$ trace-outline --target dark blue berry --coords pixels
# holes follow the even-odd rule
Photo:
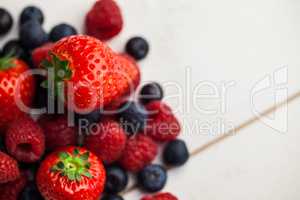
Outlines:
[[[27,62],[29,57],[30,57],[29,53],[23,48],[18,40],[9,40],[3,47],[2,54],[5,55],[10,55],[21,59]]]
[[[152,101],[156,100],[160,100],[162,99],[164,95],[162,87],[158,83],[154,82],[152,83],[150,83],[143,86],[140,92],[139,99],[141,103],[146,104]]]
[[[13,19],[11,15],[8,11],[3,8],[0,8],[0,36],[1,36],[9,32],[12,27],[13,23]]]
[[[172,166],[180,166],[184,164],[188,161],[189,157],[189,152],[186,145],[184,141],[178,139],[173,141],[172,141],[167,144],[163,152],[163,159],[166,164]]]
[[[85,114],[83,114],[75,113],[75,124],[78,126],[87,124],[92,125],[90,124],[98,123],[100,120],[102,115],[100,111],[100,110],[96,109],[98,110],[95,110],[89,113]]]
[[[140,37],[134,37],[129,40],[126,45],[126,52],[130,55],[137,60],[140,60],[146,57],[149,51],[149,45],[147,41],[144,38]]]
[[[22,172],[25,176],[28,181],[35,181],[36,173],[39,167],[40,163],[41,162],[29,163],[19,162],[19,167],[22,171]]]
[[[146,124],[147,118],[148,117],[147,112],[143,106],[134,102],[126,102],[120,107],[119,111],[120,111],[119,115],[119,119],[122,126],[127,133],[131,135],[132,134],[138,133],[138,132],[143,130]]]
[[[76,35],[77,33],[76,29],[72,26],[67,24],[60,24],[54,27],[53,28],[50,32],[50,33],[49,37],[51,41],[55,42],[65,37],[73,35]]]
[[[121,196],[117,195],[105,195],[100,199],[103,200],[124,200]]]
[[[128,183],[128,175],[126,171],[121,168],[117,166],[106,167],[106,180],[105,191],[108,193],[112,194],[116,194],[124,190]]]
[[[166,183],[167,179],[167,173],[165,169],[162,166],[154,164],[153,164],[146,166],[143,170],[139,172],[138,177],[138,182],[142,189],[148,192],[157,192],[163,189]]]
[[[44,44],[48,41],[48,36],[41,26],[38,21],[34,20],[32,20],[24,23],[21,27],[19,33],[19,35],[22,46],[24,46],[26,49],[31,50],[38,47],[43,45]]]
[[[38,8],[34,6],[30,6],[25,8],[24,8],[21,14],[20,19],[20,25],[21,25],[27,22],[28,21],[35,20],[39,22],[41,24],[43,24],[44,18],[43,13],[40,8]]]
[[[35,183],[33,182],[29,182],[31,183],[27,184],[19,196],[18,200],[44,200],[44,199],[41,195]]]
[[[4,142],[4,137],[2,136],[0,136],[0,151],[5,152],[6,152],[6,150]],[[1,133],[0,132],[0,134],[1,134]],[[2,134],[3,134],[3,133],[2,132]]]
[[[46,77],[44,77],[40,75],[37,75],[35,76],[36,80],[36,90],[35,95],[36,93],[34,100],[33,105],[32,107],[36,109],[45,109],[46,113],[52,115],[63,114],[65,110],[64,103],[61,101],[59,99],[55,94],[46,88],[42,87],[41,86],[41,82],[43,82],[45,78]]]

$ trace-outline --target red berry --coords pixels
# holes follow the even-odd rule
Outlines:
[[[136,135],[138,136],[132,138],[127,141],[126,147],[120,160],[120,164],[127,170],[134,172],[136,172],[142,169],[147,165],[151,163],[155,158],[157,154],[157,145],[150,137],[140,134]]]
[[[44,63],[45,67],[54,69],[65,73],[57,73],[55,79],[55,85],[59,86],[63,82],[65,86],[65,99],[70,98],[65,102],[70,109],[80,114],[87,111],[98,109],[110,104],[112,101],[121,97],[128,91],[129,86],[129,82],[124,75],[124,69],[118,62],[115,55],[112,50],[103,43],[95,38],[81,35],[77,35],[64,38],[55,44],[51,51],[52,55],[50,61]]]
[[[141,200],[177,200],[179,199],[170,193],[159,193],[157,194],[152,196],[148,195],[142,198]]]
[[[43,154],[45,149],[45,140],[43,131],[37,123],[32,120],[29,116],[25,116],[15,121],[10,125],[6,134],[5,142],[7,150],[14,158],[21,162],[34,162],[39,160]]]
[[[25,78],[19,78],[26,72],[28,72],[29,68],[26,63],[20,60],[12,58],[1,58],[0,67],[0,106],[1,104],[0,111],[0,128],[4,133],[9,123],[17,119],[24,115],[23,111],[19,107],[15,99],[27,106],[30,106],[34,96],[35,86],[34,80],[32,74]]]
[[[88,13],[86,17],[85,26],[86,24],[86,30],[87,34],[95,37],[101,40],[106,40],[110,39],[118,34],[122,29],[123,25],[123,21],[121,12],[119,7],[115,1],[113,0],[98,0],[94,5],[93,7]]]
[[[168,141],[176,139],[179,134],[180,134],[181,128],[180,124],[176,117],[172,112],[171,108],[167,105],[164,103],[160,101],[153,101],[146,105],[145,107],[149,113],[149,118],[147,123],[146,132],[149,135],[155,140],[165,142],[163,141]]]
[[[89,136],[87,136],[85,141],[85,145],[88,149],[92,151],[106,163],[111,163],[119,159],[125,147],[127,138],[125,133],[118,123],[114,121],[109,119],[105,119],[94,127],[94,131],[91,132]]]
[[[37,173],[36,183],[40,192],[46,200],[98,200],[104,188],[105,180],[106,178],[104,166],[98,157],[85,149],[77,147],[65,147],[48,155],[41,165]]]
[[[54,45],[53,43],[47,43],[42,46],[37,48],[32,51],[32,60],[35,67],[39,67],[39,66],[42,61],[42,60],[46,59],[49,54],[50,51]]]
[[[39,119],[39,123],[43,130],[45,135],[46,149],[51,151],[54,150],[59,147],[63,147],[72,145],[76,145],[77,139],[77,132],[75,128],[76,127],[73,127],[69,126],[67,116],[63,115],[64,116],[43,116],[43,117]]]
[[[12,158],[6,154],[1,152],[0,153],[0,183],[4,183],[16,180],[20,175],[20,174],[17,162]]]
[[[19,178],[14,181],[2,184],[0,184],[0,200],[17,200],[19,195],[23,189],[26,185],[27,181],[24,175],[21,175]]]
[[[125,75],[129,81],[129,85],[130,87],[128,92],[132,93],[137,88],[140,83],[141,77],[141,75],[139,67],[135,60],[133,58],[126,54],[121,54],[117,55],[117,57],[118,60],[122,66],[125,72]]]

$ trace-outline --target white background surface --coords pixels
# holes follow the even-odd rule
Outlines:
[[[226,131],[227,126],[223,129],[218,128],[208,131],[190,130],[188,125],[199,123],[211,125],[221,119],[226,124],[230,124],[236,127],[247,119],[254,117],[250,103],[251,89],[263,78],[270,75],[271,79],[274,72],[281,67],[286,66],[288,76],[281,76],[289,82],[278,87],[284,91],[287,87],[289,95],[300,90],[300,58],[300,1],[296,0],[145,0],[119,0],[125,20],[125,27],[121,34],[109,43],[114,50],[122,51],[125,43],[131,36],[140,35],[145,36],[151,44],[151,52],[147,59],[140,63],[143,75],[143,81],[155,80],[165,85],[168,82],[177,83],[181,89],[180,96],[183,100],[178,103],[174,98],[165,99],[180,111],[176,114],[181,118],[185,129],[182,136],[188,143],[190,150],[197,148]],[[170,172],[170,177],[166,190],[177,194],[181,200],[218,200],[222,199],[227,200],[253,199],[258,200],[300,200],[300,174],[299,170],[300,160],[300,140],[299,133],[300,101],[296,101],[288,107],[288,119],[284,109],[279,114],[283,120],[276,121],[277,114],[272,122],[272,126],[281,127],[281,123],[287,122],[288,130],[280,133],[259,121],[228,140],[193,158],[186,167]],[[95,0],[0,0],[0,5],[10,10],[16,19],[23,7],[32,4],[40,6],[45,14],[45,22],[44,27],[48,32],[56,23],[67,22],[73,25],[82,32],[84,16]],[[197,111],[193,105],[193,89],[202,81],[207,81],[220,88],[223,82],[234,81],[235,85],[230,88],[226,94],[226,100],[208,98],[195,101],[197,105],[206,109],[215,109],[217,113],[207,114]],[[257,96],[255,100],[255,106],[261,111],[276,104],[274,94],[275,88],[271,80],[271,87]],[[17,22],[9,37],[0,39],[0,46],[9,39],[17,36]],[[129,200],[139,199],[139,192],[133,191],[125,197]],[[166,87],[167,97],[178,91],[173,87]],[[211,88],[204,88],[199,91],[203,94],[212,93]],[[225,113],[221,110],[220,103],[224,103],[226,107]],[[277,100],[287,99],[286,95],[280,95]]]

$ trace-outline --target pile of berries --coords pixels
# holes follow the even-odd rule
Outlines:
[[[113,38],[122,30],[123,20],[120,8],[114,0],[98,0],[86,16],[86,35],[78,35],[75,28],[67,24],[60,24],[52,28],[49,34],[43,29],[44,16],[42,10],[34,6],[26,7],[22,12],[19,19],[19,38],[7,42],[2,49],[0,63],[0,200],[66,200],[78,199],[93,200],[123,200],[119,194],[125,190],[128,184],[128,172],[136,175],[137,184],[143,191],[156,194],[144,196],[141,200],[178,200],[175,196],[169,193],[156,193],[163,189],[167,181],[167,169],[184,165],[190,156],[184,140],[177,139],[181,131],[181,125],[170,107],[163,101],[164,93],[160,83],[153,82],[139,87],[141,74],[137,61],[145,58],[149,51],[149,43],[143,37],[133,37],[127,43],[125,49],[126,53],[115,53],[103,41]],[[7,10],[0,8],[0,35],[8,34],[13,24],[13,19]],[[162,155],[164,165],[152,163],[158,155],[158,146],[165,143]],[[44,107],[43,115],[38,115],[33,111]],[[37,69],[42,70],[42,76],[30,73]],[[137,98],[131,98],[137,93]]]

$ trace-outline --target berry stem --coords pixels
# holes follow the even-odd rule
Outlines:
[[[70,80],[72,76],[72,72],[69,66],[69,62],[66,60],[62,60],[57,56],[51,52],[49,53],[50,61],[46,59],[41,62],[41,66],[47,70],[48,75],[48,79],[42,82],[41,86],[45,88],[52,89],[51,85],[52,87],[54,84],[54,94],[58,96],[62,95],[64,84],[62,83],[66,80]]]
[[[81,181],[83,175],[84,176],[88,178],[92,178],[92,176],[89,171],[91,163],[88,161],[90,153],[88,151],[82,154],[80,154],[78,149],[74,149],[74,153],[70,154],[66,152],[60,152],[58,156],[59,156],[59,161],[51,168],[51,172],[55,173],[59,173],[63,176],[67,176],[69,180],[74,181]]]
[[[15,58],[10,55],[7,55],[1,58],[0,59],[0,70],[3,71],[4,71],[11,68],[15,66],[14,62],[13,62]]]

